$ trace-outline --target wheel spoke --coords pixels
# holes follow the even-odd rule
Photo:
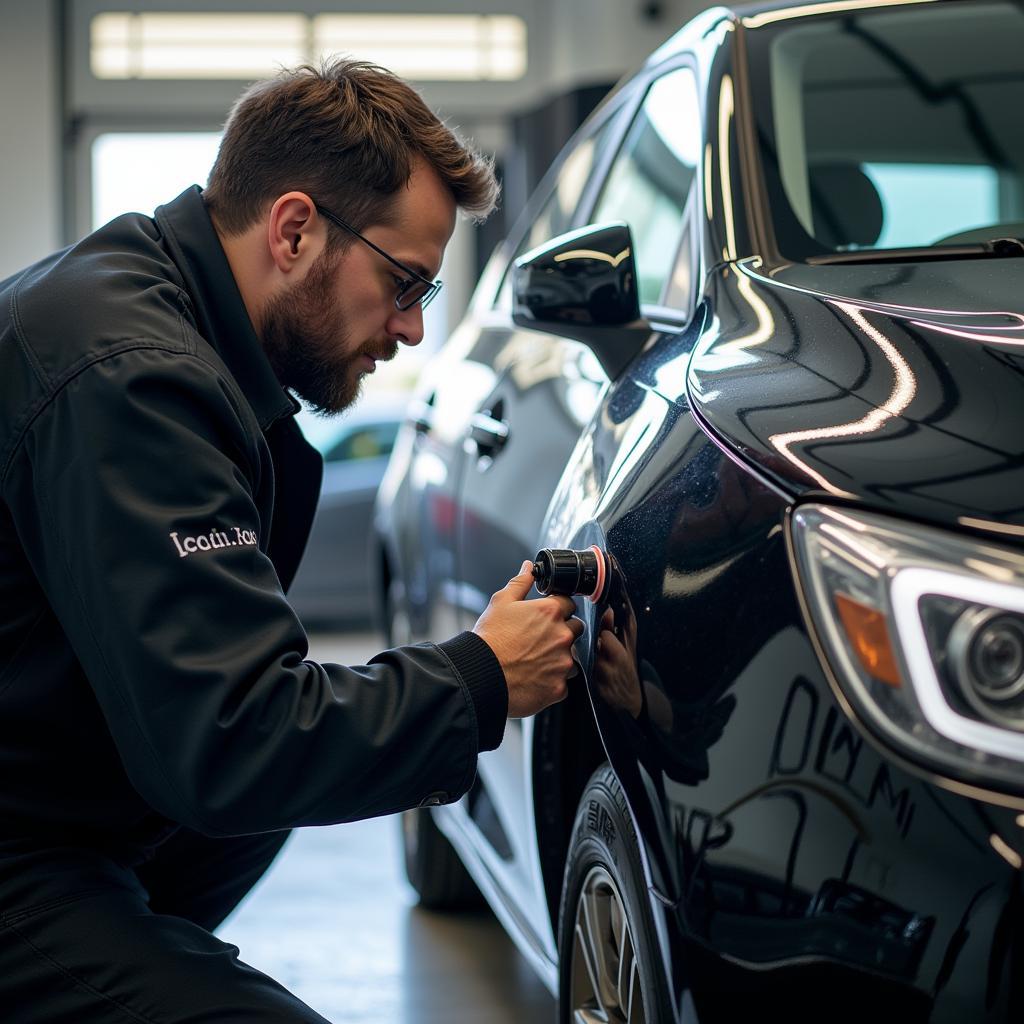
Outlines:
[[[578,923],[574,931],[574,961],[572,967],[571,987],[573,1004],[582,1012],[583,1008],[600,1006],[597,970],[582,924]]]
[[[611,1020],[622,1020],[622,1005],[617,986],[620,952],[617,934],[622,927],[622,910],[616,893],[610,882],[601,887],[600,904],[604,913],[604,929],[602,935],[603,943],[602,948],[604,959],[605,1002]]]
[[[627,1024],[646,1024],[646,1015],[642,995],[639,973],[639,967],[634,958],[630,974],[627,1018]]]
[[[635,966],[635,958],[630,933],[625,921],[621,919],[621,932],[618,943],[619,954],[616,987],[619,1006],[628,1013],[631,1002],[631,987]]]
[[[577,901],[574,935],[574,945],[571,980],[572,1003],[582,1021],[606,1022],[608,1018],[602,999],[600,945],[597,936],[597,914],[589,886],[584,884]]]
[[[616,996],[614,988],[614,966],[609,961],[613,948],[609,942],[611,926],[609,916],[610,905],[608,895],[595,885],[587,886],[582,899],[587,939],[594,969],[595,990],[601,1010],[607,1015],[616,1006]]]

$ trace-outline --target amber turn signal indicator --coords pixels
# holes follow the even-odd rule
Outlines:
[[[898,686],[902,684],[884,615],[880,612],[837,591],[835,600],[838,612],[850,643],[864,669],[873,677],[892,686]]]

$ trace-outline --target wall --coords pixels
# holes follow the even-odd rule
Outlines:
[[[61,173],[57,9],[56,0],[0,0],[0,187],[0,280],[61,245]]]
[[[547,20],[543,37],[546,47],[540,64],[545,96],[552,96],[581,85],[607,81],[616,81],[625,73],[636,69],[649,54],[696,14],[715,5],[714,0],[553,0],[543,8],[543,18]]]

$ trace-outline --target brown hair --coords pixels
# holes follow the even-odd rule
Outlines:
[[[277,197],[291,190],[304,191],[361,230],[365,226],[386,221],[392,196],[408,182],[418,158],[434,169],[461,209],[480,221],[494,209],[499,191],[491,162],[465,144],[431,112],[417,92],[395,74],[370,63],[337,58],[318,67],[304,65],[251,86],[235,104],[226,123],[223,138],[203,196],[220,229],[234,236],[252,227]]]

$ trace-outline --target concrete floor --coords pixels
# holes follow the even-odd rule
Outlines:
[[[239,946],[243,960],[275,978],[335,1024],[504,1024],[555,1021],[555,1002],[490,914],[438,915],[415,907],[415,894],[404,879],[397,819],[389,818],[331,827],[298,830],[258,887],[218,932],[222,938]],[[371,634],[339,634],[313,637],[311,657],[350,665],[364,663],[380,646]]]

